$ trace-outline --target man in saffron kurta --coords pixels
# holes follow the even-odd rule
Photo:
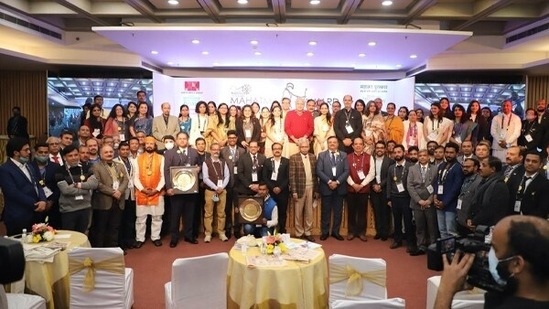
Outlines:
[[[136,191],[136,242],[135,247],[140,248],[143,244],[145,240],[146,222],[148,214],[152,216],[151,233],[151,239],[155,246],[161,246],[160,234],[162,223],[162,216],[164,213],[164,193],[163,188],[165,183],[164,174],[164,157],[155,152],[156,146],[156,140],[152,137],[145,138],[145,152],[137,157],[134,178],[134,184]]]

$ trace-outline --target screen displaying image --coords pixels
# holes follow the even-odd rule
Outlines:
[[[494,114],[500,112],[500,105],[504,100],[509,99],[513,102],[513,112],[523,119],[524,114],[525,94],[526,84],[462,84],[440,83],[415,83],[415,101],[414,108],[421,108],[425,111],[430,111],[430,103],[437,102],[444,97],[449,98],[451,106],[458,103],[464,106],[465,110],[472,100],[479,100],[481,107],[489,107]]]
[[[152,79],[114,78],[83,78],[61,77],[48,77],[48,84],[49,131],[49,135],[58,136],[64,130],[68,129],[76,132],[81,124],[82,118],[82,107],[85,103],[89,103],[93,104],[93,97],[97,95],[103,96],[104,100],[103,107],[108,114],[111,108],[118,103],[126,106],[129,101],[136,101],[136,93],[141,90],[147,92],[147,100],[151,105],[153,96]]]

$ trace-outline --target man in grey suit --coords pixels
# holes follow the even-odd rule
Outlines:
[[[179,237],[179,225],[182,214],[184,217],[184,240],[192,244],[199,243],[193,234],[193,222],[194,214],[197,208],[196,203],[197,194],[184,194],[174,195],[173,185],[170,174],[170,167],[175,166],[194,166],[198,165],[198,155],[197,151],[189,146],[188,141],[188,134],[185,132],[179,132],[176,137],[176,147],[165,152],[165,156],[164,171],[167,195],[171,197],[171,222],[170,226],[171,236],[170,247],[173,248],[177,246]]]
[[[177,117],[169,114],[171,109],[169,102],[164,102],[161,106],[162,111],[162,115],[158,116],[153,119],[152,126],[152,136],[156,139],[157,149],[160,151],[165,148],[164,144],[162,140],[164,136],[176,136],[180,132],[179,121]]]
[[[347,194],[346,181],[349,174],[349,168],[347,160],[347,153],[338,150],[339,143],[337,137],[333,136],[328,138],[328,150],[320,153],[316,165],[316,171],[320,180],[319,185],[319,189],[321,196],[321,240],[326,240],[329,234],[331,217],[333,212],[333,222],[331,235],[338,240],[342,241],[343,239],[339,232],[342,218],[343,204],[344,196]]]
[[[412,209],[416,225],[417,250],[411,251],[410,255],[415,256],[425,254],[429,245],[435,242],[438,237],[437,217],[435,208],[432,204],[433,200],[433,188],[432,183],[437,175],[437,169],[433,166],[429,164],[429,153],[424,149],[419,151],[418,158],[419,163],[410,167],[407,180],[407,189],[410,196],[410,208]]]
[[[238,207],[238,195],[236,191],[236,184],[238,180],[238,172],[237,167],[239,158],[245,154],[245,150],[241,147],[237,147],[237,135],[235,130],[229,130],[227,133],[227,144],[221,151],[220,157],[227,163],[230,173],[230,178],[228,186],[226,187],[227,195],[225,211],[226,215],[225,232],[227,237],[230,238],[231,234],[231,230],[233,226],[237,227],[237,222],[233,222],[233,217],[234,207]],[[234,234],[236,238],[240,237],[239,229],[235,228]]]

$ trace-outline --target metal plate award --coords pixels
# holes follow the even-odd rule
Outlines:
[[[171,166],[170,169],[170,175],[172,182],[172,186],[175,194],[193,194],[198,193],[199,189],[199,178],[198,176],[200,169],[198,166]]]
[[[263,198],[257,197],[239,196],[239,223],[246,223],[261,224],[263,216],[262,217],[263,209]]]

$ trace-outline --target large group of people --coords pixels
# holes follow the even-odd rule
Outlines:
[[[293,223],[295,236],[312,241],[313,208],[319,199],[321,214],[320,241],[332,237],[344,241],[340,233],[345,204],[348,224],[347,240],[366,240],[366,214],[370,201],[374,213],[376,234],[374,238],[384,241],[393,236],[390,248],[398,248],[406,244],[409,255],[425,254],[427,247],[439,237],[469,234],[477,225],[494,225],[503,217],[514,214],[531,215],[547,219],[549,214],[549,184],[546,159],[549,148],[549,114],[545,100],[538,100],[536,109],[528,108],[524,122],[513,113],[511,101],[501,102],[501,113],[492,117],[474,99],[466,108],[445,98],[431,104],[430,113],[425,117],[422,109],[412,110],[388,102],[383,111],[383,101],[377,98],[368,102],[345,95],[342,102],[335,101],[330,105],[321,101],[298,98],[293,103],[287,98],[263,108],[258,104],[239,106],[199,101],[192,116],[188,105],[180,105],[178,117],[171,114],[171,104],[161,103],[162,114],[152,118],[149,103],[138,100],[145,95],[139,91],[137,103],[116,104],[108,114],[103,108],[101,96],[95,97],[78,132],[63,131],[60,136],[52,136],[32,149],[24,136],[13,135],[5,148],[9,159],[0,168],[0,182],[5,202],[3,217],[9,235],[17,234],[48,217],[49,224],[55,227],[88,233],[93,246],[119,246],[125,249],[142,247],[148,234],[155,246],[162,246],[162,235],[170,235],[170,247],[177,247],[181,233],[186,242],[197,244],[200,228],[204,227],[204,242],[209,243],[215,235],[222,241],[245,234],[263,235],[274,232],[285,233],[289,219]],[[170,174],[171,167],[197,166],[200,171],[198,192],[183,194],[174,188]],[[257,196],[264,200],[261,222],[241,224],[239,217],[239,198]],[[294,206],[294,216],[288,219],[289,204]],[[183,232],[179,227],[183,217]]]

